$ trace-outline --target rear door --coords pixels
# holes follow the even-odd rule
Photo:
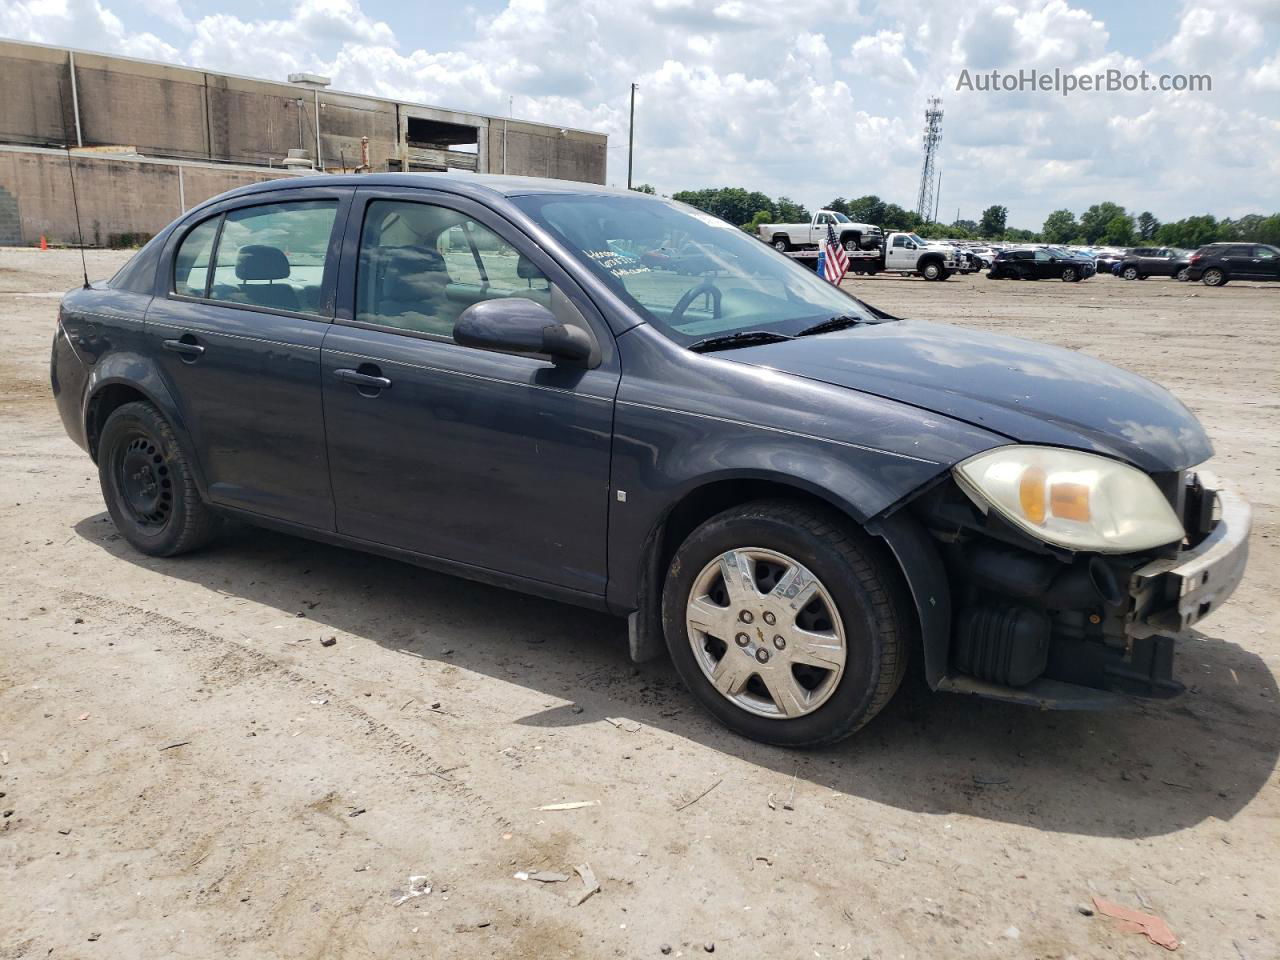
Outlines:
[[[426,190],[359,190],[344,248],[338,316],[323,347],[324,412],[339,533],[591,595],[604,594],[609,473],[614,398],[620,378],[613,337],[582,291],[541,249],[487,208],[470,200]],[[451,333],[460,313],[472,303],[502,297],[525,297],[544,304],[563,322],[583,325],[600,345],[599,365],[587,370],[553,366],[546,358],[483,351],[454,343]]]
[[[1221,255],[1223,265],[1230,278],[1247,279],[1252,279],[1256,277],[1259,266],[1255,261],[1253,253],[1254,249],[1252,245],[1233,244],[1225,249]]]
[[[146,318],[147,334],[165,380],[191,436],[213,502],[272,518],[332,530],[333,508],[326,457],[320,387],[320,346],[332,318],[338,249],[350,191],[340,187],[274,191],[231,200],[175,232],[161,268],[168,292],[154,300]]]

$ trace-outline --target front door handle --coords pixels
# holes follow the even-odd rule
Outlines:
[[[169,339],[162,342],[163,349],[177,353],[186,358],[194,359],[202,355],[205,351],[205,347],[195,342],[195,338],[189,334],[180,339]]]
[[[388,378],[380,375],[380,370],[377,374],[346,368],[335,369],[334,374],[339,380],[362,388],[376,390],[387,389],[392,386],[392,381]],[[374,366],[372,370],[378,370]]]

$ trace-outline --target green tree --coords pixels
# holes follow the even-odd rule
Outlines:
[[[1010,228],[1005,230],[1004,235],[1004,239],[1010,241],[1027,243],[1038,242],[1042,242],[1043,238],[1034,232],[1029,230],[1016,228]]]
[[[849,203],[844,197],[837,197],[828,203],[823,209],[827,209],[842,213],[848,216],[850,211]]]
[[[739,187],[726,187],[677,192],[672,199],[687,203],[734,224],[741,225],[749,222],[757,211],[768,210],[772,217],[776,215],[773,202],[769,197],[757,191],[748,191]]]
[[[879,225],[886,231],[910,231],[919,226],[921,221],[913,212],[909,211],[894,203],[887,203],[885,207]]]
[[[1090,206],[1080,218],[1080,228],[1088,244],[1097,244],[1106,232],[1111,221],[1118,216],[1124,216],[1126,212],[1123,207],[1111,202],[1104,202]]]
[[[1079,232],[1080,228],[1070,210],[1060,209],[1052,212],[1046,219],[1042,228],[1042,234],[1048,243],[1064,244],[1070,242]]]
[[[1162,225],[1156,232],[1155,241],[1161,245],[1191,249],[1222,239],[1226,233],[1222,225],[1211,215],[1205,214]]]
[[[1153,214],[1148,211],[1141,212],[1137,219],[1137,227],[1138,237],[1144,241],[1151,241],[1155,236],[1156,232],[1160,226],[1159,222]]]
[[[754,235],[758,234],[758,230],[761,225],[774,222],[791,222],[786,220],[774,221],[774,215],[772,211],[768,210],[761,210],[756,212],[750,221],[742,226],[743,230],[748,233]]]
[[[804,205],[794,201],[789,198],[780,196],[777,200],[775,206],[775,214],[778,218],[776,222],[785,223],[796,223],[811,221],[811,214]]]
[[[981,217],[979,228],[983,235],[989,237],[999,237],[1003,235],[1006,229],[1008,212],[1006,207],[1001,205],[992,205],[984,210]]]
[[[1124,213],[1114,216],[1107,224],[1102,239],[1105,244],[1113,246],[1131,246],[1135,241],[1135,230],[1133,218]]]
[[[887,204],[876,195],[866,195],[849,202],[847,215],[856,222],[882,226],[885,220]]]
[[[952,226],[957,229],[963,231],[967,234],[973,236],[977,235],[979,227],[977,222],[966,219],[959,219],[954,222]]]

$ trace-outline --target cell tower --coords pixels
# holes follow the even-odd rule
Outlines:
[[[934,213],[935,181],[935,165],[941,134],[941,123],[943,112],[940,107],[941,99],[937,97],[929,98],[925,116],[926,121],[923,136],[923,144],[924,154],[916,213],[919,218],[926,221],[930,220]]]

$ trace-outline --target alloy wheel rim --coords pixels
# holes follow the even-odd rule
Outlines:
[[[171,515],[173,502],[171,473],[162,449],[154,439],[144,433],[136,433],[128,438],[115,458],[116,483],[121,504],[138,527],[150,534],[158,533],[165,527]]]
[[[829,700],[842,678],[848,654],[845,629],[831,594],[809,569],[785,554],[757,546],[729,550],[709,562],[695,578],[687,601],[686,618],[687,635],[699,667],[718,693],[736,706],[755,715],[772,719],[793,719],[813,713]]]

